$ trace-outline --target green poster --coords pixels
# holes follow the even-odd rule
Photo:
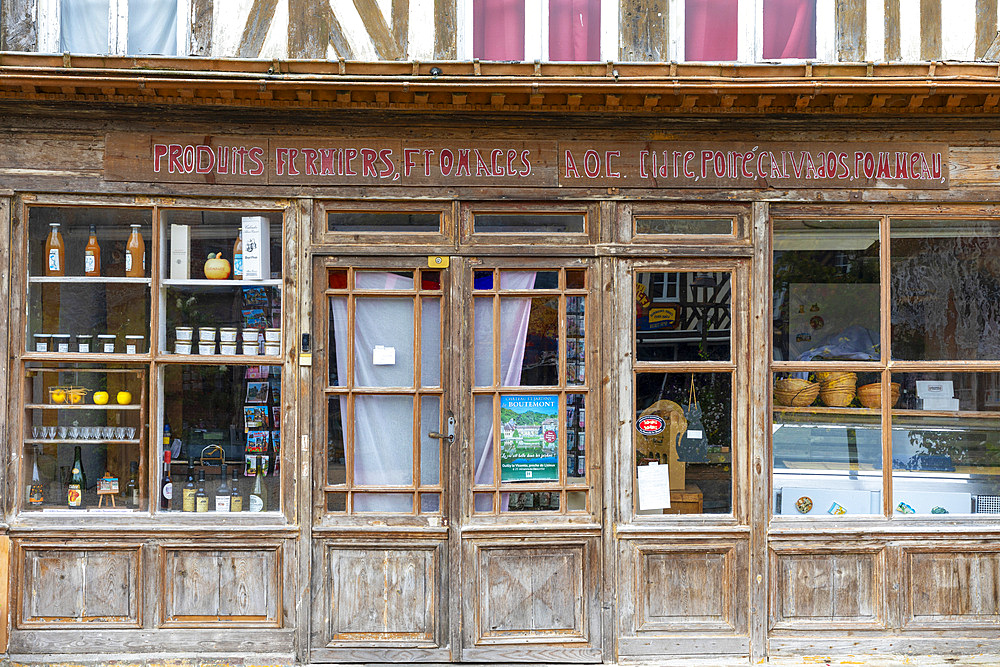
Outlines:
[[[500,440],[501,482],[557,481],[559,477],[558,470],[558,434],[559,428],[557,395],[501,395],[500,418]]]

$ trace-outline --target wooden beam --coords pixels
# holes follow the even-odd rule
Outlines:
[[[668,27],[669,7],[669,0],[620,0],[619,9],[621,41],[620,46],[620,61],[652,61],[661,62],[669,60],[669,31]]]
[[[339,22],[333,13],[329,0],[288,0],[289,6],[288,39],[288,54],[290,58],[300,58],[327,59],[327,46],[332,45],[337,56],[344,59],[353,59],[354,53]]]
[[[900,0],[884,0],[884,11],[885,51],[884,55],[886,61],[900,60],[901,55],[900,16]],[[871,0],[874,2],[880,1],[878,0]]]
[[[836,4],[836,35],[838,60],[845,62],[863,62],[866,58],[866,0],[839,0]]]
[[[453,60],[457,58],[456,25],[456,7],[455,0],[434,0],[434,26],[435,34],[434,57],[441,60]]]
[[[247,18],[240,41],[238,52],[238,58],[254,58],[259,57],[268,31],[272,24],[278,0],[254,0]]]
[[[393,0],[392,7],[393,30],[389,28],[381,9],[375,0],[353,0],[354,4],[380,59],[385,60],[397,60],[405,58],[408,41],[408,0]]]
[[[213,0],[190,0],[190,28],[187,49],[187,55],[200,56],[207,56],[211,54],[213,22]]]
[[[997,0],[976,0],[976,17],[975,32],[976,38],[974,56],[978,59],[982,59],[998,36],[997,25]]]
[[[920,0],[921,60],[940,60],[942,53],[942,33],[941,0]]]

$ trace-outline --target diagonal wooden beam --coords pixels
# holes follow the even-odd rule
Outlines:
[[[254,0],[244,27],[239,46],[238,57],[243,58],[256,58],[260,55],[268,30],[272,24],[278,0]]]
[[[289,0],[288,52],[289,58],[310,58],[327,59],[327,46],[332,44],[338,57],[344,59],[352,59],[354,54],[341,26],[334,14],[329,0]]]
[[[355,6],[380,59],[387,60],[398,60],[405,57],[408,26],[408,0],[393,0],[393,20],[394,28],[400,32],[390,29],[380,8],[375,0],[353,0]],[[401,33],[403,44],[399,43]]]

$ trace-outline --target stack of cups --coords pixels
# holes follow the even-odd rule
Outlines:
[[[213,327],[199,327],[198,331],[199,335],[199,354],[204,355],[214,355],[216,352],[216,341],[217,329]]]
[[[191,354],[192,349],[193,331],[193,327],[176,327],[175,331],[176,335],[175,350],[176,354]]]
[[[260,331],[256,328],[244,328],[242,334],[242,351],[244,355],[255,355],[259,354],[259,341]]]
[[[281,352],[281,333],[280,328],[268,328],[265,332],[265,354],[268,356],[280,356]]]
[[[220,329],[220,349],[222,355],[237,355],[237,345],[238,329],[231,327]]]

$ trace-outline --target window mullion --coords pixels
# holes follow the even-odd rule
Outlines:
[[[111,0],[109,7],[110,16],[109,25],[109,45],[110,53],[117,55],[123,55],[127,54],[127,41],[128,31],[127,27],[128,17],[128,0]]]

